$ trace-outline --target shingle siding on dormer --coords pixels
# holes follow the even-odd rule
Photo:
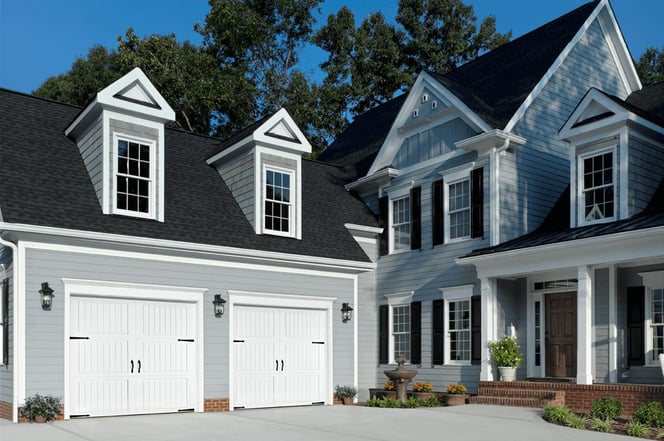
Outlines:
[[[628,181],[628,216],[632,216],[640,212],[646,208],[664,176],[664,149],[635,136],[632,133],[629,138],[628,157],[629,162]]]
[[[101,114],[83,135],[82,135],[78,144],[81,156],[90,176],[90,178],[98,198],[101,206],[103,202],[103,137],[102,133],[103,129]]]
[[[512,239],[535,229],[547,215],[570,180],[569,157],[569,145],[558,138],[558,132],[590,87],[596,87],[610,94],[625,98],[627,93],[599,23],[596,19],[551,78],[522,117],[513,128],[512,132],[527,139],[526,145],[515,149],[514,157],[501,157],[500,181],[500,243]]]
[[[255,207],[254,190],[255,186],[254,167],[254,155],[250,154],[231,162],[223,164],[223,167],[219,167],[218,170],[247,219],[255,230]]]

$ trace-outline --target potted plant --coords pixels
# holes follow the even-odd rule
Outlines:
[[[463,384],[457,383],[459,384],[451,384],[447,386],[446,404],[449,406],[465,405],[467,396],[467,388]]]
[[[40,423],[52,420],[56,415],[61,413],[60,406],[60,399],[52,396],[36,394],[34,396],[26,398],[24,404],[20,409],[20,413],[29,420]]]
[[[395,399],[397,395],[396,390],[396,386],[392,380],[388,380],[384,382],[384,389],[385,393],[384,394],[385,398]]]
[[[353,400],[357,393],[357,389],[352,386],[343,386],[337,385],[335,391],[336,396],[342,401],[344,405],[353,404]]]
[[[429,399],[433,396],[433,387],[431,383],[423,382],[416,382],[413,386],[413,390],[415,397],[423,401],[427,401]]]
[[[516,369],[520,364],[523,357],[519,349],[516,339],[512,338],[506,336],[500,340],[491,342],[489,344],[490,353],[492,358],[496,364],[500,373],[500,381],[514,381],[516,377]]]

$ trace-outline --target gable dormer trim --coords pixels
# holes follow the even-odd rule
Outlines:
[[[458,117],[471,127],[478,132],[487,132],[492,129],[488,124],[458,98],[448,89],[427,72],[423,71],[419,75],[402,106],[389,131],[372,165],[367,173],[367,177],[382,169],[392,166],[406,132],[414,128],[419,128],[422,124],[428,126],[433,125],[437,122],[453,119],[452,115]],[[411,110],[415,105],[419,105],[425,88],[428,88],[443,98],[448,106],[425,119],[423,123],[419,122],[409,123],[413,116]]]
[[[603,13],[599,22],[611,51],[618,58],[616,61],[628,95],[641,88],[641,83],[624,40],[612,11],[608,0],[601,0],[595,9],[589,16],[572,39],[556,59],[552,65],[525,99],[505,127],[505,132],[510,132],[522,117],[556,72],[583,37],[594,21]]]

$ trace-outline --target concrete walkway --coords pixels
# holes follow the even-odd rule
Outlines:
[[[223,413],[171,414],[80,419],[39,424],[14,424],[7,422],[0,423],[0,440],[5,441],[80,441],[84,440],[105,441],[144,440],[177,441],[237,440],[246,441],[379,441],[400,441],[416,439],[432,439],[512,441],[559,441],[564,439],[609,441],[614,440],[626,441],[624,436],[571,429],[546,423],[541,418],[541,411],[533,409],[480,405],[467,405],[456,407],[401,409],[384,409],[355,406],[327,406],[249,410]]]

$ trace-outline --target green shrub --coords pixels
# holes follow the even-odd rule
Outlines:
[[[612,428],[611,422],[609,420],[596,417],[592,419],[592,429],[599,432],[604,432],[608,433],[613,431]]]
[[[615,420],[622,414],[622,404],[618,399],[611,397],[601,397],[594,401],[591,408],[590,417],[603,420]]]
[[[585,418],[582,416],[572,413],[570,413],[565,424],[566,426],[577,429],[585,429]]]
[[[664,432],[661,432],[656,435],[656,439],[664,439]]]
[[[335,389],[335,393],[336,395],[339,399],[348,398],[354,398],[357,393],[357,389],[352,386],[345,386],[337,385]]]
[[[35,394],[35,395],[25,399],[25,403],[20,409],[21,414],[30,420],[34,420],[36,417],[41,416],[45,417],[46,421],[54,419],[56,415],[60,413],[60,399],[52,396]]]
[[[370,407],[380,407],[380,404],[382,400],[376,397],[377,396],[373,396],[365,402],[365,406]]]
[[[400,400],[396,399],[384,398],[380,401],[379,407],[384,408],[400,408],[401,404]]]
[[[572,414],[569,409],[564,406],[557,405],[553,406],[549,406],[544,408],[543,414],[543,418],[548,421],[553,423],[560,424],[566,424]]]
[[[638,422],[651,427],[664,427],[664,407],[658,402],[653,401],[653,402],[644,403],[638,408],[634,414],[634,421]]]
[[[423,406],[426,407],[437,407],[441,406],[441,402],[439,398],[437,396],[433,396],[423,402]]]
[[[418,398],[414,396],[409,396],[404,404],[404,407],[409,408],[416,408],[422,406],[423,402],[423,401]]]
[[[641,437],[645,434],[647,427],[646,425],[640,422],[635,420],[631,420],[626,427],[626,433],[631,436],[637,437]]]

